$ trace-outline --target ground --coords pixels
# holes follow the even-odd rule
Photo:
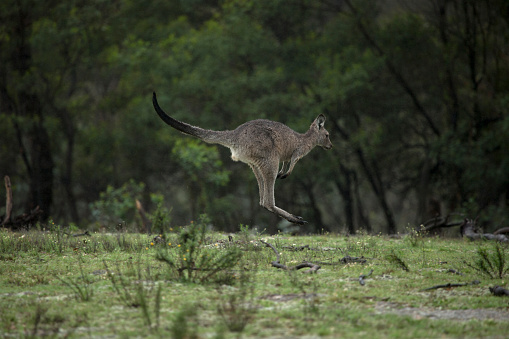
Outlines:
[[[265,236],[244,230],[229,239],[228,235],[208,231],[200,241],[191,242],[194,233],[170,232],[154,243],[154,236],[135,234],[93,234],[89,237],[72,238],[55,232],[0,232],[0,337],[32,336],[109,337],[123,336],[195,338],[301,338],[330,337],[356,338],[363,336],[382,338],[441,338],[479,337],[504,338],[509,331],[509,297],[495,297],[488,288],[497,285],[507,288],[508,271],[492,278],[480,268],[480,248],[493,257],[496,253],[494,243],[450,239],[430,238],[420,235],[407,236],[400,239],[367,235],[349,237],[329,234],[301,237],[281,235]],[[271,263],[277,259],[275,252],[259,240],[272,244],[280,255],[280,263],[290,268],[305,261],[320,265],[316,273],[305,273],[306,269],[289,271],[274,267]],[[509,267],[509,248],[500,244],[504,259],[503,268]],[[458,287],[427,289],[451,283]],[[362,275],[366,276],[362,285],[358,279]]]

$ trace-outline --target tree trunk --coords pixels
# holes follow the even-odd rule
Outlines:
[[[387,202],[385,190],[380,175],[379,170],[375,163],[369,165],[362,149],[357,147],[354,151],[367,178],[383,211],[387,225],[387,231],[390,235],[396,233],[396,224],[391,210]],[[350,142],[350,138],[349,135],[336,121],[332,120],[335,130],[338,131],[345,141]]]
[[[348,232],[350,234],[355,234],[356,229],[354,219],[354,207],[352,191],[351,178],[351,171],[346,168],[343,164],[339,164],[339,168],[341,172],[340,177],[344,178],[344,182],[337,179],[334,182],[340,193],[343,199],[344,204],[343,209],[345,216]]]
[[[74,145],[74,137],[70,137],[72,138],[68,138],[66,155],[65,162],[65,171],[62,179],[64,187],[67,197],[67,202],[71,216],[71,221],[78,223],[80,219],[77,208],[76,198],[72,189],[73,185],[72,174],[73,159]]]
[[[366,217],[362,201],[359,190],[359,184],[356,172],[353,172],[352,178],[353,180],[354,196],[354,200],[356,203],[356,208],[357,214],[356,212],[357,220],[357,229],[365,228],[368,233],[372,233],[372,229],[370,221],[368,217]]]
[[[9,222],[11,218],[12,206],[13,208],[12,195],[11,182],[9,176],[5,175],[4,179],[6,191],[6,203],[5,207],[6,209],[6,213],[1,225],[3,225]]]
[[[444,53],[445,61],[445,78],[447,94],[444,97],[447,109],[449,112],[451,126],[453,131],[457,131],[460,109],[459,99],[453,74],[455,73],[453,60],[448,60],[452,57]],[[440,34],[440,39],[443,45],[444,50],[448,50],[450,47],[448,32],[449,29],[448,24],[450,21],[447,8],[447,2],[444,1],[438,5],[438,27]]]
[[[376,164],[372,164],[374,169],[370,167],[364,155],[363,151],[359,148],[357,148],[356,151],[362,167],[366,176],[381,207],[385,217],[386,221],[387,230],[388,234],[395,234],[397,230],[394,218],[391,210],[388,204],[386,197],[385,189],[382,181],[380,175],[379,170]]]
[[[51,216],[51,205],[53,201],[53,169],[54,165],[52,157],[49,138],[48,134],[43,125],[43,117],[40,111],[40,101],[34,96],[32,96],[31,107],[27,107],[27,113],[40,121],[35,122],[31,130],[31,146],[30,153],[32,173],[30,180],[30,194],[31,200],[29,203],[30,211],[38,206],[42,211],[41,217],[42,221],[46,221]]]
[[[330,231],[329,227],[325,226],[322,218],[320,209],[318,207],[319,202],[317,200],[313,191],[313,182],[308,182],[304,179],[305,180],[298,180],[299,184],[303,187],[307,195],[310,200],[311,206],[313,213],[312,219],[317,228],[316,230],[319,231],[323,229],[327,231]]]
[[[44,125],[43,107],[41,102],[37,95],[32,93],[27,89],[22,86],[17,94],[17,107],[13,107],[17,114],[28,117],[28,122],[32,124],[29,129],[29,135],[25,136],[30,140],[28,154],[29,163],[26,163],[28,173],[30,177],[30,200],[27,204],[30,211],[39,206],[42,211],[41,219],[44,221],[49,218],[51,211],[51,206],[53,199],[53,162],[49,137]],[[10,60],[13,67],[17,74],[23,75],[28,74],[32,66],[32,58],[29,40],[31,33],[33,19],[25,9],[18,6],[17,11],[19,19],[17,22],[19,26],[12,32],[16,35],[11,38],[16,39],[18,45]],[[22,126],[18,131],[22,133]],[[22,143],[22,136],[19,138]]]
[[[350,0],[345,0],[345,2],[353,14],[356,18],[357,27],[374,52],[384,59],[386,67],[391,74],[408,96],[412,102],[416,110],[425,120],[429,128],[435,135],[439,136],[440,132],[432,118],[422,104],[415,90],[411,87],[409,82],[405,78],[402,73],[387,55],[380,45],[376,42],[372,34],[368,31],[366,26],[363,22],[361,14],[357,10],[351,3]]]
[[[73,189],[73,163],[75,139],[75,130],[69,111],[59,109],[53,105],[53,109],[59,117],[67,140],[67,147],[65,155],[65,162],[62,177],[62,182],[66,195],[66,200],[72,221],[78,223],[80,219],[78,212],[76,198]]]

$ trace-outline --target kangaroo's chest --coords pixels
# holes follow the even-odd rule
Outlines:
[[[239,155],[239,151],[238,153],[235,149],[231,148],[230,149],[231,153],[231,157],[233,161],[237,162],[238,161],[242,161],[242,160]]]
[[[269,151],[263,152],[259,152],[259,150],[252,152],[247,151],[243,149],[230,147],[231,155],[231,159],[236,162],[239,161],[244,163],[249,164],[255,163],[259,161],[267,161],[271,159],[277,159],[278,162],[285,162],[290,160],[292,156],[292,152],[283,152],[279,149],[275,148]]]

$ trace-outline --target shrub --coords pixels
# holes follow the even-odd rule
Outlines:
[[[464,262],[469,266],[481,273],[488,276],[493,279],[503,279],[506,274],[509,273],[509,262],[508,258],[509,254],[506,250],[505,246],[497,242],[495,242],[491,249],[484,247],[479,247],[477,251],[477,257],[473,261],[473,263]]]
[[[136,212],[136,199],[140,199],[145,186],[143,182],[137,183],[132,179],[119,188],[115,188],[112,186],[108,186],[105,192],[101,192],[99,200],[92,203],[89,206],[93,217],[100,225],[113,230],[124,224],[126,220],[133,220]]]
[[[205,215],[201,215],[198,223],[193,223],[183,228],[178,235],[176,244],[169,243],[157,252],[156,258],[161,261],[167,263],[172,270],[175,271],[180,280],[191,282],[203,282],[215,278],[218,274],[229,270],[236,266],[241,257],[241,252],[239,248],[235,247],[231,247],[224,249],[215,248],[215,246],[204,246],[207,232],[207,226],[209,222],[209,218]]]

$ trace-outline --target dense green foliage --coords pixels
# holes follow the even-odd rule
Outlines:
[[[0,175],[10,175],[14,190],[15,215],[40,205],[46,219],[88,224],[95,221],[90,206],[111,189],[118,189],[131,180],[145,185],[140,198],[148,212],[156,208],[149,194],[164,194],[166,207],[172,209],[172,221],[181,225],[206,212],[218,228],[232,231],[242,222],[274,232],[280,220],[258,206],[257,186],[249,167],[230,161],[228,151],[185,137],[163,124],[152,110],[150,96],[157,90],[161,105],[176,118],[210,129],[232,129],[249,119],[264,118],[283,122],[303,133],[317,114],[324,113],[334,147],[329,153],[316,150],[300,162],[291,177],[275,184],[277,204],[312,222],[306,230],[394,232],[436,216],[459,212],[470,218],[478,216],[486,228],[495,229],[508,222],[509,172],[509,64],[507,60],[509,45],[509,6],[505,0],[409,1],[405,2],[353,0],[343,1],[286,0],[164,1],[66,1],[4,0],[0,6]],[[121,210],[109,218],[124,217]]]

